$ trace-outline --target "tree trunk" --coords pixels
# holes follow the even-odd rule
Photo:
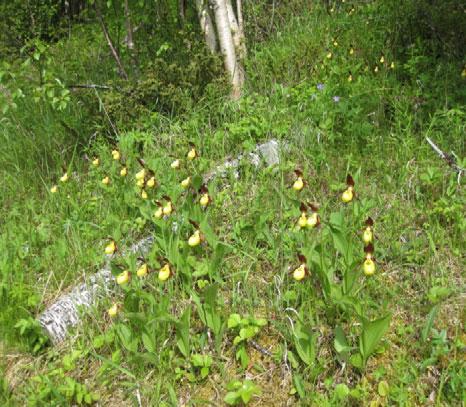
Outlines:
[[[239,74],[241,78],[241,82],[244,83],[245,78],[245,74],[243,66],[243,61],[246,55],[246,51],[244,39],[243,25],[243,21],[241,5],[241,0],[236,4],[237,8],[236,15],[234,9],[232,5],[232,0],[226,0],[229,21],[236,52],[237,60],[237,65],[240,70]]]
[[[227,4],[226,0],[211,0],[214,9],[215,19],[221,51],[224,57],[224,61],[225,67],[230,77],[232,88],[232,95],[233,99],[239,99],[241,92],[244,80],[242,73],[243,70],[241,65],[237,58],[235,46],[230,26],[230,21],[228,15]]]
[[[236,16],[235,15],[231,1],[232,0],[226,0],[226,3],[231,32],[232,32],[232,35],[236,50],[238,50],[240,45],[240,39],[238,36],[239,32],[239,28]]]
[[[245,40],[244,27],[244,23],[242,11],[242,0],[236,0],[237,11],[238,29],[238,34],[240,42],[240,46],[239,50],[240,56],[240,60],[243,60],[246,56],[246,47]]]
[[[208,6],[204,0],[196,0],[196,6],[202,31],[204,35],[207,46],[212,54],[216,53],[218,48],[217,39],[212,19],[208,9]]]
[[[126,35],[125,42],[129,50],[133,50],[134,48],[133,35],[133,31],[131,23],[128,1],[129,0],[125,0],[124,3],[124,12],[125,16],[126,30],[127,34]]]

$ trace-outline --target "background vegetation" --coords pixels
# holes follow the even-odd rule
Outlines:
[[[432,1],[312,2],[306,0],[243,2],[247,48],[245,87],[240,101],[231,101],[221,59],[205,49],[194,7],[189,1],[181,18],[178,0],[129,1],[136,50],[126,48],[124,2],[104,2],[97,4],[130,78],[123,80],[105,41],[93,1],[45,2],[10,1],[0,4],[0,106],[2,111],[0,140],[0,354],[0,399],[4,405],[128,404],[159,405],[238,404],[251,398],[251,405],[426,405],[458,405],[465,402],[464,269],[464,178],[436,155],[424,139],[428,135],[464,169],[465,99],[465,8],[461,1]],[[62,293],[101,267],[109,235],[124,247],[149,232],[160,238],[147,260],[153,270],[162,266],[161,257],[167,258],[177,271],[164,285],[154,272],[142,282],[136,279],[92,310],[63,346],[51,347],[34,319]],[[178,181],[190,174],[194,180],[228,156],[253,149],[256,143],[274,138],[288,145],[279,167],[259,171],[244,163],[241,178],[215,181],[208,187],[214,201],[205,213],[198,210],[191,196],[183,194]],[[154,221],[149,203],[141,199],[133,181],[142,156],[162,184],[149,200],[168,194],[174,199],[180,230],[172,235],[166,222]],[[375,221],[376,274],[368,279],[355,265],[364,258],[360,233],[369,214]],[[301,200],[319,202],[320,229],[295,231]],[[184,158],[192,141],[201,157],[177,173],[165,170],[175,157]],[[199,221],[208,242],[192,250],[184,243],[194,230],[187,218]],[[296,283],[287,270],[298,266],[297,251],[306,254],[310,275]],[[339,198],[348,172],[356,179],[355,202],[345,206]],[[121,181],[110,151],[119,149],[130,169],[127,181]],[[369,321],[378,319],[383,337],[368,348]],[[300,167],[308,184],[299,196],[290,188]],[[104,311],[115,302],[121,304],[118,316],[111,320]],[[136,259],[128,258],[121,265],[136,270]],[[108,174],[113,180],[107,189],[100,181]],[[89,161],[100,156],[101,166],[94,168]],[[66,170],[70,178],[64,185],[58,181]],[[349,289],[346,278],[353,272],[354,282]],[[49,192],[58,183],[59,193]]]

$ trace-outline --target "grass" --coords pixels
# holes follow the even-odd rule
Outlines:
[[[444,149],[464,158],[464,110],[454,100],[430,112],[416,108],[417,85],[404,78],[408,71],[385,49],[385,58],[398,64],[394,70],[379,63],[384,38],[375,30],[370,42],[364,39],[367,10],[353,16],[316,14],[294,21],[282,34],[252,53],[249,60],[249,87],[240,103],[205,100],[186,117],[150,122],[144,130],[122,130],[117,145],[130,169],[127,179],[119,176],[120,163],[111,158],[112,145],[99,138],[83,149],[85,140],[63,131],[62,116],[83,134],[90,134],[85,114],[73,104],[63,114],[28,103],[3,123],[2,164],[2,214],[0,303],[5,379],[0,384],[0,400],[13,405],[59,405],[100,401],[104,404],[131,405],[141,398],[143,405],[219,405],[237,381],[251,380],[263,391],[251,398],[250,405],[350,405],[354,404],[457,405],[464,401],[464,257],[463,181],[433,152],[423,138],[428,134]],[[158,241],[146,260],[154,271],[144,279],[135,278],[89,312],[64,345],[56,348],[44,345],[33,318],[64,291],[103,265],[103,249],[111,235],[122,247],[151,232]],[[258,170],[243,162],[239,181],[231,175],[208,184],[213,205],[201,212],[197,196],[183,191],[178,182],[189,174],[194,180],[228,156],[251,148],[255,143],[274,137],[287,144],[278,167]],[[368,215],[374,219],[376,274],[365,278],[359,266],[364,257],[360,232]],[[154,172],[161,185],[143,201],[134,181],[140,155]],[[318,229],[295,231],[300,202],[317,201],[322,224]],[[370,332],[367,321],[391,315],[390,326],[370,352],[360,352],[361,338]],[[252,337],[234,344],[241,332],[227,323],[234,314],[266,319],[267,324],[251,330]],[[168,194],[173,199],[178,230],[174,233],[169,222],[152,218],[157,205],[150,201]],[[201,156],[178,171],[167,170],[174,157],[185,157],[189,141],[194,143]],[[356,179],[356,199],[347,206],[339,200],[348,172]],[[195,229],[187,219],[198,221],[207,243],[190,249],[185,242]],[[299,266],[298,252],[305,255],[311,275],[296,283],[289,272]],[[192,361],[194,353],[212,357],[206,378]],[[292,190],[296,168],[302,169],[307,185],[300,194]],[[175,272],[164,284],[157,279],[158,270],[168,260]],[[136,258],[115,259],[114,267],[128,268],[135,273]],[[118,317],[111,319],[104,312],[115,302],[121,307]],[[71,179],[60,184],[61,164],[66,166]],[[102,159],[98,168],[82,158],[84,154]],[[347,54],[351,44],[358,49],[353,59]],[[100,181],[108,174],[112,182],[106,187]],[[60,188],[55,195],[48,191],[56,182]],[[334,31],[339,33],[337,47],[333,43]],[[22,320],[23,334],[15,326]]]

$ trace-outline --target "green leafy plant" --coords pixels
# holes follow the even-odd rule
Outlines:
[[[36,319],[30,318],[25,319],[21,319],[15,324],[15,328],[18,329],[20,335],[25,341],[27,345],[31,352],[35,354],[39,352],[45,348],[49,343],[49,339],[44,333],[39,323]]]
[[[253,396],[260,395],[262,390],[250,380],[246,380],[242,382],[238,380],[235,380],[228,383],[227,388],[228,392],[223,400],[229,405],[248,404]]]
[[[267,325],[267,320],[263,318],[256,318],[252,316],[241,317],[241,315],[234,313],[229,316],[227,324],[227,327],[237,333],[232,343],[236,346],[236,359],[240,360],[242,368],[246,368],[249,362],[249,357],[247,351],[247,342],[258,334],[261,328]]]

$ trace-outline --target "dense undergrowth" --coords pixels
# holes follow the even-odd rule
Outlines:
[[[117,79],[112,60],[96,41],[99,27],[75,27],[73,35],[48,46],[21,68],[3,68],[5,107],[1,135],[0,340],[4,376],[0,382],[0,400],[7,405],[115,404],[190,405],[250,402],[254,405],[426,405],[459,405],[466,397],[464,382],[464,180],[424,141],[427,135],[464,167],[465,101],[462,50],[449,48],[458,39],[450,31],[435,29],[444,46],[411,25],[415,11],[400,14],[390,1],[355,6],[340,2],[283,17],[279,8],[277,25],[270,34],[269,19],[257,5],[250,23],[251,45],[247,62],[247,87],[240,102],[229,101],[220,62],[200,49],[169,56],[179,48],[159,44],[157,59],[147,58],[143,78],[126,84]],[[127,269],[132,277],[93,309],[62,347],[50,347],[34,318],[68,288],[96,271],[105,261],[104,250],[112,238],[120,249],[149,233],[155,235],[155,245],[146,259],[116,256],[112,266],[116,276]],[[231,174],[208,183],[209,203],[201,206],[201,176],[228,157],[253,149],[257,142],[274,138],[285,144],[278,167],[258,169],[244,161],[239,180]],[[362,233],[367,217],[374,219],[375,274],[367,277],[361,266],[366,257]],[[113,90],[68,90],[67,85],[84,81],[112,85]],[[348,173],[355,179],[354,199],[344,204],[341,199]],[[312,201],[318,204],[319,227],[299,227],[300,216],[315,217]],[[166,207],[170,196],[175,210],[159,220],[157,211]],[[303,172],[304,189],[295,191],[296,168]],[[42,87],[26,80],[46,71]],[[199,155],[192,161],[186,157],[192,143]],[[141,278],[136,275],[143,263],[151,272]],[[176,158],[181,160],[180,170],[169,167]],[[304,277],[296,270],[304,263],[308,270]],[[429,20],[436,28],[448,23]],[[179,184],[190,176],[190,186]]]

